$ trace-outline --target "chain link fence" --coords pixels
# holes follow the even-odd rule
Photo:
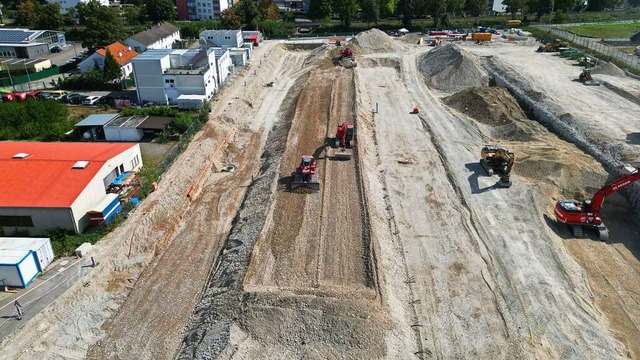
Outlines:
[[[637,71],[640,71],[640,57],[627,54],[611,46],[601,43],[598,39],[583,37],[567,31],[556,28],[555,25],[537,25],[536,27],[550,32],[558,36],[588,49],[590,49],[626,65],[631,68]]]

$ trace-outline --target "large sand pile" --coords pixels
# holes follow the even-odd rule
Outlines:
[[[475,119],[479,122],[494,126],[506,125],[514,122],[514,120],[526,119],[526,116],[516,101],[507,89],[498,87],[471,87],[444,99],[446,104]]]
[[[609,62],[604,63],[596,66],[592,68],[592,73],[595,74],[601,74],[621,77],[625,77],[626,73],[621,69],[614,64]]]
[[[489,78],[487,73],[473,56],[452,43],[441,47],[437,47],[423,56],[419,60],[419,69],[423,76],[427,85],[438,90],[451,93],[460,91],[470,87],[479,86],[488,86],[489,82]]]
[[[395,40],[382,31],[374,28],[358,34],[352,39],[350,47],[358,54],[370,54],[374,53],[397,52],[404,50],[404,46],[399,42]]]

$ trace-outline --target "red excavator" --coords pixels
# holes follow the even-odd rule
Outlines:
[[[352,68],[357,66],[353,52],[351,48],[346,48],[346,47],[340,51],[340,55],[336,60],[337,64],[339,64],[346,68]]]
[[[615,192],[628,185],[640,180],[640,172],[638,168],[628,165],[624,165],[624,174],[617,179],[601,188],[591,199],[583,202],[572,200],[560,200],[556,205],[554,211],[557,220],[570,226],[573,236],[580,237],[583,235],[583,228],[589,228],[596,231],[600,240],[603,241],[608,241],[608,230],[602,222],[600,215],[605,197]]]
[[[318,179],[317,166],[316,161],[313,156],[309,155],[303,155],[302,159],[300,164],[292,175],[292,181],[290,185],[290,191],[300,187],[305,187],[317,191],[321,188]]]
[[[340,60],[347,59],[353,59],[353,52],[351,48],[345,48],[340,51]]]
[[[348,124],[344,122],[336,128],[337,129],[335,138],[334,147],[339,149],[333,155],[333,159],[340,159],[349,160],[351,157],[351,150],[355,144],[355,128],[353,124]]]
[[[599,86],[601,84],[600,83],[594,80],[591,73],[591,70],[587,68],[584,68],[582,72],[579,75],[579,76],[578,80],[584,84],[585,85],[595,86]]]

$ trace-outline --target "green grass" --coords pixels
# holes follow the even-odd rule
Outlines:
[[[569,31],[578,35],[599,38],[603,38],[607,39],[612,38],[628,38],[640,32],[640,22],[636,23],[620,24],[604,24],[584,25],[565,28]]]

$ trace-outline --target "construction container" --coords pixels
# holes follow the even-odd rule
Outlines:
[[[507,20],[506,22],[506,26],[509,27],[516,27],[521,25],[521,20]]]
[[[33,251],[37,261],[38,269],[41,272],[45,270],[48,265],[54,260],[54,254],[51,243],[49,238],[24,238],[2,237],[0,240],[0,251],[6,250],[19,251],[29,250]]]
[[[492,38],[492,34],[490,33],[481,33],[475,32],[477,33],[472,33],[472,40],[475,41],[491,41]]]
[[[3,286],[23,288],[27,287],[36,277],[40,272],[38,269],[38,264],[34,252],[30,250],[2,250],[0,253],[0,285]]]

